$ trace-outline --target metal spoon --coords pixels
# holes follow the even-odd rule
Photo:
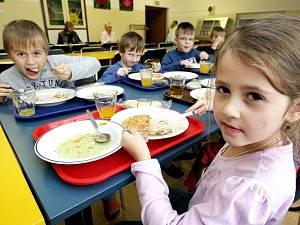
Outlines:
[[[102,143],[108,142],[111,138],[111,135],[107,133],[104,133],[100,131],[98,126],[93,116],[89,110],[86,110],[88,117],[92,124],[95,130],[96,134],[95,138],[95,142]]]

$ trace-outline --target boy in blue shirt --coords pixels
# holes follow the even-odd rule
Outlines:
[[[121,60],[110,67],[104,72],[100,80],[106,83],[112,83],[116,82],[120,80],[130,72],[132,73],[137,72],[141,69],[147,68],[143,64],[139,63],[140,60],[143,53],[144,47],[144,42],[142,37],[138,33],[134,32],[126,32],[121,38],[119,44],[119,52],[121,56]],[[153,69],[157,72],[160,68],[160,65],[156,64]]]
[[[182,68],[189,68],[191,64],[191,63],[195,63],[199,62],[200,58],[200,53],[197,49],[193,49],[195,32],[194,27],[191,23],[187,22],[184,22],[179,24],[176,30],[175,34],[176,36],[175,41],[177,48],[174,50],[167,53],[164,57],[161,64],[161,69],[163,72],[172,71],[179,71],[184,69]]]

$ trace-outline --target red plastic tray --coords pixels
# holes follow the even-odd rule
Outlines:
[[[116,174],[129,168],[134,161],[130,156],[124,149],[120,149],[119,151],[109,156],[99,160],[87,163],[74,165],[52,164],[53,167],[60,178],[66,182],[76,185],[87,185],[97,183],[103,181],[112,176]],[[152,157],[182,142],[195,136],[200,134],[205,128],[205,124],[201,121],[197,119],[192,117],[188,117],[189,122],[189,126],[187,130],[181,134],[177,136],[165,139],[157,140],[151,140],[147,143],[150,150]],[[32,136],[36,140],[42,135],[49,130],[61,125],[75,121],[88,119],[87,118],[86,114],[80,114],[82,115],[75,116],[61,120],[44,124],[44,125],[38,127],[33,131]],[[92,112],[96,119],[98,115],[97,112]]]

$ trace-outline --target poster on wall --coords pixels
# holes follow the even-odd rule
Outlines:
[[[133,11],[133,0],[119,0],[120,10],[131,11]]]
[[[94,0],[94,8],[109,9],[111,9],[111,5],[110,0]]]

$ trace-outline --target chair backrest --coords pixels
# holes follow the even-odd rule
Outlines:
[[[64,50],[62,49],[49,49],[48,51],[48,55],[52,55],[65,54]]]
[[[110,50],[118,50],[119,48],[119,46],[112,46],[111,45]]]
[[[14,62],[0,62],[0,73],[6,70],[14,65]]]
[[[97,78],[96,76],[92,76],[92,77],[80,79],[75,81],[74,82],[75,87],[77,87],[93,83],[95,83]]]
[[[118,43],[114,42],[110,42],[112,43],[106,43],[102,44],[102,47],[107,50],[111,50],[109,49],[113,46],[118,46]]]
[[[159,47],[156,45],[158,44],[152,43],[146,43],[144,46],[145,49],[150,49]]]
[[[108,67],[109,69],[110,65],[104,65],[106,66],[101,66],[101,68],[98,72],[98,79],[100,79],[101,78],[103,74],[107,69]]]
[[[79,44],[72,44],[71,47],[71,51],[74,52],[80,52],[82,48],[87,47],[89,46],[85,43],[81,43]]]
[[[157,59],[161,62],[163,58],[167,51],[165,48],[156,48],[154,49],[148,49],[144,54],[142,58],[142,62],[145,62],[146,60],[153,59]]]
[[[84,52],[93,52],[100,51],[104,51],[106,50],[102,47],[84,47],[81,49],[81,53]]]
[[[0,53],[0,59],[9,59],[10,58],[8,54],[6,53]]]
[[[161,42],[163,43],[159,43],[158,46],[159,48],[164,47],[171,47],[175,46],[174,42]]]
[[[211,54],[212,53],[211,44],[207,44],[203,45],[199,45],[194,48],[198,49],[201,53],[201,51],[204,51],[208,53],[209,54]]]
[[[198,45],[202,42],[201,41],[196,39],[195,41],[194,39],[194,45]]]
[[[114,56],[112,62],[114,64],[120,61],[121,60],[121,56],[119,52],[117,52]]]

